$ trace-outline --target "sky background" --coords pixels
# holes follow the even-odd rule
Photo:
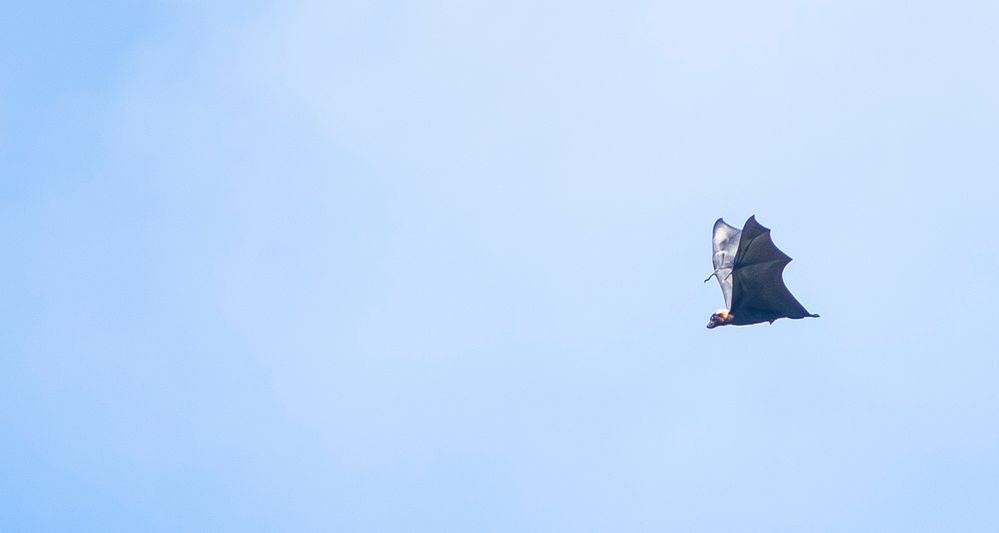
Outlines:
[[[999,3],[982,1],[428,2],[107,1],[94,3],[39,0],[7,5],[0,27],[0,531],[612,532],[998,531],[999,522],[999,377],[995,231],[999,129]],[[711,272],[710,229],[718,216],[737,226],[754,213],[792,258],[784,279],[816,319],[708,331],[707,317],[724,304],[717,284],[700,282]]]

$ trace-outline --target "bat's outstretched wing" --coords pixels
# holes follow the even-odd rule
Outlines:
[[[785,285],[782,276],[783,270],[792,259],[776,247],[771,238],[769,229],[759,224],[753,216],[748,219],[742,230],[736,255],[732,267],[732,304],[730,311],[733,317],[732,324],[743,325],[774,321],[779,318],[786,317],[795,319],[813,316],[798,302]]]
[[[713,226],[712,243],[713,254],[712,259],[714,270],[713,274],[719,282],[724,297],[726,309],[730,309],[732,305],[733,282],[732,269],[739,246],[741,230],[726,224],[720,217]]]

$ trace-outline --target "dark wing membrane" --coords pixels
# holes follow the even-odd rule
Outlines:
[[[784,283],[781,273],[792,259],[776,247],[771,238],[769,229],[761,226],[753,216],[748,220],[743,228],[738,250],[733,266],[732,324],[741,325],[772,321],[782,317],[801,318],[811,316],[790,292]]]
[[[760,225],[755,219],[755,215],[748,219],[743,228],[740,243],[734,263],[734,268],[779,261],[786,265],[792,259],[776,247],[771,238],[770,229]]]

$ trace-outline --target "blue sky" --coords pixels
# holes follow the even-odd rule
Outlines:
[[[0,529],[7,531],[538,531],[996,531],[999,526],[999,343],[992,331],[999,256],[993,242],[999,135],[998,7],[990,2],[717,2],[214,2],[35,2],[9,7],[0,27],[0,236],[7,252],[0,266]],[[704,323],[723,302],[717,285],[700,283],[710,271],[710,228],[718,216],[738,225],[754,213],[794,259],[784,277],[804,305],[823,318],[708,331]]]

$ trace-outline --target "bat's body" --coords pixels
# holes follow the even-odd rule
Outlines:
[[[819,316],[810,313],[799,303],[784,284],[782,273],[791,258],[776,247],[770,236],[770,230],[759,224],[753,216],[749,218],[741,231],[727,224],[720,218],[714,225],[712,242],[714,271],[712,275],[718,279],[725,299],[726,308],[712,315],[707,325],[708,329],[723,325],[747,325],[773,321],[780,318],[798,319]]]

